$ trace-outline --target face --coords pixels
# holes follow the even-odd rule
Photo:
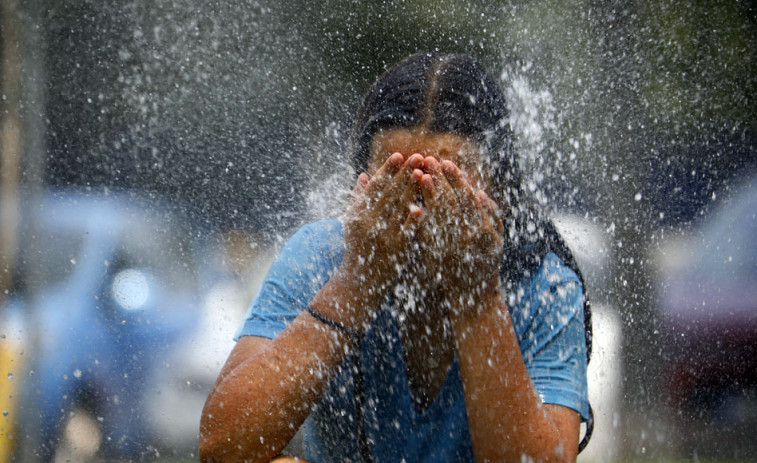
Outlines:
[[[440,161],[449,160],[456,164],[460,169],[464,171],[469,181],[474,188],[489,192],[491,184],[481,160],[480,150],[474,143],[464,137],[450,133],[429,132],[419,128],[411,129],[401,128],[381,131],[374,137],[371,152],[371,157],[368,167],[368,174],[376,172],[391,154],[399,152],[407,159],[413,154],[419,153],[425,157],[431,156]]]

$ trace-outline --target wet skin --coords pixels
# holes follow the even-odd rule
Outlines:
[[[520,461],[524,454],[536,461],[575,461],[579,434],[579,414],[562,406],[542,404],[528,375],[499,285],[499,260],[503,237],[500,210],[486,192],[488,184],[472,145],[457,135],[428,133],[421,130],[396,129],[375,136],[369,173],[360,174],[344,224],[345,252],[341,266],[310,303],[314,309],[361,332],[396,283],[423,288],[422,310],[407,312],[402,334],[410,386],[419,409],[425,408],[439,391],[453,354],[457,352],[473,448],[477,461]],[[200,453],[203,461],[269,461],[287,444],[325,389],[330,374],[340,366],[355,342],[340,331],[328,328],[304,311],[274,341],[246,335],[238,341],[207,400],[200,429]],[[427,361],[432,357],[439,359],[435,366]]]

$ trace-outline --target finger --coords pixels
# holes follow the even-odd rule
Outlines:
[[[439,169],[439,162],[434,156],[428,156],[423,159],[423,168],[427,173],[432,174],[436,173]]]
[[[407,213],[407,208],[410,203],[414,201],[419,192],[419,186],[416,181],[418,177],[416,170],[411,167],[414,163],[406,163],[393,176],[384,183],[382,190],[374,193],[376,195],[374,207],[384,219],[390,220],[402,217]]]
[[[444,178],[457,198],[459,206],[463,214],[466,221],[470,224],[474,225],[478,222],[477,219],[481,205],[472,187],[465,177],[463,171],[456,166],[453,162],[446,160],[441,162],[441,169]]]
[[[413,180],[418,188],[420,188],[422,183],[422,179],[424,175],[426,175],[422,170],[415,168],[417,169],[414,169],[411,175]]]
[[[364,188],[368,183],[371,177],[367,173],[363,172],[359,175],[358,179],[357,186]]]
[[[489,197],[487,193],[483,190],[478,190],[476,194],[477,194],[481,203],[484,207],[487,213],[497,218],[501,219],[503,215],[502,211],[498,203]]]
[[[424,204],[429,207],[436,202],[437,194],[437,189],[434,181],[431,175],[426,173],[421,173],[420,185],[421,187],[421,193],[423,200]]]
[[[478,189],[475,193],[475,195],[477,199],[479,204],[482,206],[482,210],[489,214],[490,211],[490,204],[488,203],[489,199],[487,194],[482,190]]]
[[[424,168],[427,173],[423,178],[422,183],[426,188],[429,194],[432,195],[431,201],[439,202],[444,194],[448,192],[448,185],[440,174],[440,165],[437,159],[431,156],[429,156],[424,159]]]
[[[352,191],[352,197],[362,194],[364,191],[366,186],[369,182],[371,177],[366,173],[364,172],[359,175],[357,180],[355,186]]]
[[[498,235],[503,236],[504,234],[504,224],[501,217],[501,213],[498,204],[493,200],[482,190],[478,190],[476,194],[483,207],[483,213],[489,219],[491,224],[496,231]]]
[[[422,220],[423,214],[422,208],[414,204],[410,205],[407,216],[404,221],[402,225],[402,231],[404,232],[407,239],[413,239],[415,236],[420,226]]]
[[[413,206],[418,207],[416,201],[420,192],[420,180],[423,174],[420,170],[416,169],[411,174],[408,180],[396,208],[399,222],[403,223],[408,212]]]
[[[420,154],[417,153],[412,155],[406,160],[404,165],[409,167],[413,169],[421,169],[424,161],[424,157]]]
[[[456,199],[454,193],[446,182],[438,182],[438,175],[424,174],[421,183],[421,192],[426,214],[426,219],[427,227],[432,235],[449,232],[453,221],[453,218],[459,214]]]
[[[359,175],[355,186],[352,192],[352,198],[349,215],[356,219],[361,216],[366,219],[365,213],[369,214],[373,220],[378,220],[386,216],[387,204],[391,204],[391,201],[385,200],[386,192],[382,191],[386,188],[387,183],[393,179],[397,170],[401,168],[403,163],[403,156],[399,153],[393,153],[372,177],[364,172]]]
[[[373,176],[365,187],[365,193],[370,196],[372,196],[378,191],[382,191],[385,187],[386,183],[390,181],[393,177],[401,168],[404,162],[404,157],[399,153],[394,153],[389,157]]]
[[[355,185],[350,194],[350,205],[352,211],[361,210],[366,207],[368,200],[365,194],[365,188],[370,180],[370,176],[364,172],[359,175]]]
[[[473,199],[475,192],[465,176],[462,170],[449,160],[444,160],[441,164],[441,170],[444,175],[444,177],[458,195],[465,193],[467,199]]]
[[[407,185],[408,180],[413,174],[413,172],[422,166],[423,157],[418,154],[414,154],[407,159],[393,174],[391,178],[387,180],[383,188],[387,193],[391,190],[399,191],[404,189]],[[398,152],[394,154],[401,156]]]
[[[422,164],[422,156],[418,154],[414,154],[407,159],[400,167],[390,182],[394,184],[395,187],[399,188],[403,188],[406,186],[408,179],[412,176],[414,171],[418,169]]]
[[[396,152],[372,178],[365,188],[364,193],[366,197],[365,203],[367,208],[374,211],[374,218],[378,220],[391,220],[398,208],[401,195],[411,174],[411,169],[400,163],[402,159],[402,155]]]
[[[404,162],[404,157],[400,152],[396,152],[389,156],[382,166],[382,168],[392,169],[396,170],[400,168]]]
[[[423,161],[423,157],[419,154],[414,154],[407,159],[395,175],[388,183],[386,188],[393,188],[397,190],[404,190],[409,185],[408,181],[418,177],[417,171],[422,167]]]

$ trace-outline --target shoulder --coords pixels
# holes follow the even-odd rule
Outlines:
[[[250,306],[246,319],[236,337],[250,335],[273,338],[286,328],[331,276],[340,263],[343,252],[341,236],[341,224],[334,220],[323,220],[302,226],[291,236],[276,257]]]
[[[300,243],[302,244],[334,246],[340,244],[342,239],[342,224],[338,220],[332,219],[324,219],[314,222],[308,223],[302,226],[293,234],[287,243]]]
[[[575,271],[553,252],[549,252],[543,256],[539,265],[534,271],[524,274],[514,288],[513,294],[516,299],[520,299],[524,297],[545,295],[545,292],[550,292],[562,287],[573,287],[578,286],[582,291],[581,285],[581,281]]]
[[[322,220],[304,225],[293,234],[278,253],[263,283],[262,292],[271,286],[275,291],[282,287],[289,288],[294,291],[303,286],[303,282],[311,283],[326,282],[330,277],[331,273],[340,263],[343,256],[343,243],[340,223],[335,220]]]
[[[558,331],[573,319],[583,320],[583,289],[577,273],[554,253],[550,252],[544,256],[538,268],[529,275],[524,275],[519,282],[508,295],[508,304],[516,331],[521,339],[527,338],[527,331]]]
[[[575,270],[566,264],[555,252],[550,252],[545,255],[539,268],[535,274],[535,281],[540,282],[545,282],[551,286],[555,286],[570,283],[580,284],[580,280]]]
[[[279,253],[276,261],[283,262],[289,261],[296,262],[302,262],[302,259],[309,260],[323,258],[332,258],[343,253],[342,225],[339,221],[331,219],[326,219],[306,224],[299,228],[289,239]]]

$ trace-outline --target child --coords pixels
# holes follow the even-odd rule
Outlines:
[[[283,248],[250,309],[235,346],[206,403],[201,426],[200,451],[203,461],[269,461],[281,452],[298,429],[303,429],[305,459],[312,461],[516,461],[575,461],[581,419],[588,419],[582,285],[577,274],[544,244],[537,213],[528,206],[515,162],[505,100],[496,83],[472,60],[464,55],[417,54],[399,63],[380,77],[366,97],[354,124],[352,162],[359,177],[344,221],[326,220],[302,227]]]

